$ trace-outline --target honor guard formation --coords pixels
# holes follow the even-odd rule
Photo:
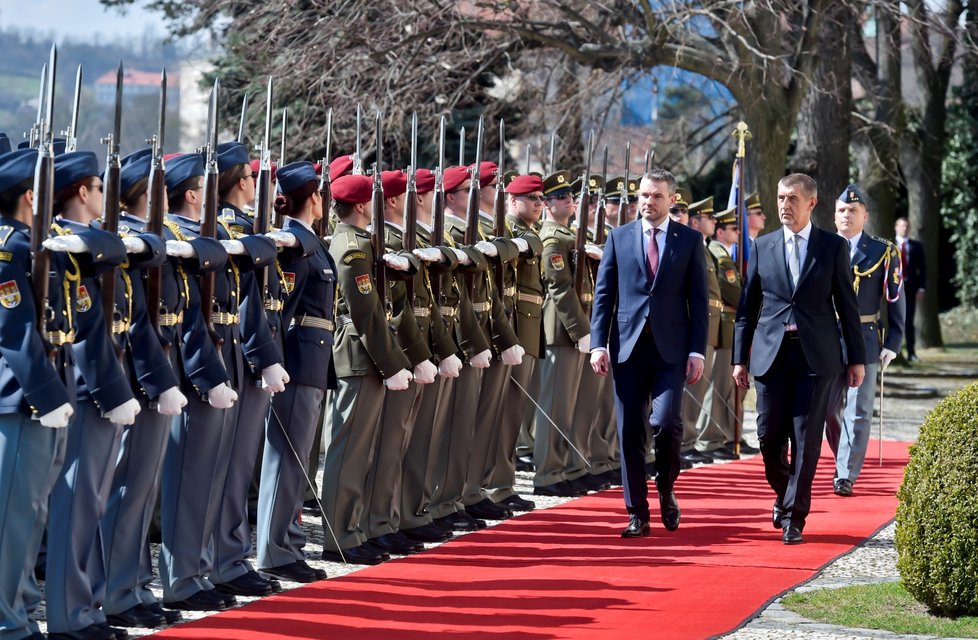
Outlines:
[[[384,162],[380,113],[370,168],[360,152],[360,109],[355,152],[311,160],[285,161],[285,132],[277,164],[271,155],[272,81],[268,82],[264,137],[254,156],[242,140],[217,140],[218,82],[211,91],[206,139],[197,151],[171,152],[164,139],[167,74],[162,74],[158,130],[147,148],[120,156],[122,68],[118,72],[114,119],[104,156],[75,148],[78,100],[66,140],[53,138],[55,49],[42,77],[43,99],[38,121],[16,150],[0,137],[0,637],[45,638],[32,616],[42,600],[37,580],[42,577],[49,639],[124,639],[127,627],[160,627],[181,620],[181,610],[216,611],[236,605],[236,596],[264,596],[281,590],[279,580],[308,583],[327,576],[306,562],[302,510],[323,516],[324,560],[373,565],[536,506],[514,490],[517,470],[532,471],[535,495],[573,497],[623,484],[630,520],[625,538],[649,534],[648,479],[654,478],[665,528],[679,528],[681,513],[673,487],[681,468],[756,453],[741,437],[743,365],[758,377],[761,448],[776,495],[773,521],[788,543],[800,542],[823,425],[784,422],[761,389],[767,373],[758,362],[764,315],[778,299],[823,278],[792,267],[773,295],[767,253],[785,250],[782,230],[753,239],[764,223],[756,193],[742,199],[753,246],[748,248],[737,207],[715,211],[712,197],[698,200],[648,159],[642,176],[609,176],[607,147],[601,175],[590,171],[594,140],[587,140],[587,170],[579,177],[551,165],[546,175],[507,171],[502,122],[496,162],[484,159],[480,120],[475,163],[449,166],[444,157],[446,121],[438,122],[439,160],[434,168],[417,167],[418,119],[412,121],[412,154],[404,170]],[[865,234],[866,199],[852,184],[836,202],[837,234],[810,230],[807,249],[789,243],[788,261],[832,247],[844,272],[828,278],[853,362],[870,363],[860,384],[838,371],[842,361],[816,362],[828,439],[837,454],[835,493],[851,496],[866,454],[877,366],[886,367],[902,344],[901,254],[893,244]],[[797,357],[811,357],[809,311],[791,301],[778,325]],[[149,546],[155,536],[160,546],[155,568]],[[148,588],[158,575],[162,600]],[[780,362],[777,345],[761,354]],[[322,484],[314,484],[324,449]]]

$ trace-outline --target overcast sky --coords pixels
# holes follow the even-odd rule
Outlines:
[[[0,0],[0,28],[13,27],[35,29],[44,34],[53,32],[59,41],[66,36],[76,39],[91,40],[93,34],[98,33],[113,40],[127,36],[141,35],[152,26],[160,36],[166,35],[159,16],[142,8],[143,0],[137,0],[135,5],[127,9],[125,15],[116,9],[105,9],[98,0]]]

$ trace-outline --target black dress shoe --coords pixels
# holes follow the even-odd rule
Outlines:
[[[784,528],[783,521],[786,516],[786,513],[782,506],[776,502],[773,506],[772,511],[772,522],[774,529],[781,530]]]
[[[344,558],[348,564],[371,565],[376,565],[384,562],[385,558],[377,549],[367,545],[361,545],[359,546],[343,550],[343,556],[342,558],[338,552],[330,550],[324,550],[322,554],[322,559],[327,561],[342,563]]]
[[[620,487],[622,483],[621,473],[620,469],[611,469],[604,472],[597,477],[608,483],[609,487]],[[648,466],[647,464],[646,469],[648,476]]]
[[[450,538],[451,534],[446,530],[433,524],[428,524],[416,527],[399,531],[412,541],[433,543],[440,542]]]
[[[151,610],[145,604],[138,604],[123,612],[116,614],[106,614],[106,620],[108,624],[117,627],[132,627],[155,628],[160,627],[166,624],[166,620],[162,613],[157,613]]]
[[[311,499],[303,502],[302,512],[308,515],[315,517],[322,517],[322,512],[319,506],[319,504],[315,499]]]
[[[632,515],[630,518],[629,525],[622,531],[621,536],[623,538],[631,538],[644,537],[650,535],[650,525],[648,520],[642,520],[638,515]]]
[[[56,640],[115,640],[116,636],[107,625],[104,626],[93,624],[83,628],[74,631],[54,632],[49,632],[48,638]],[[129,637],[127,633],[125,637]]]
[[[208,591],[214,594],[222,599],[226,606],[229,608],[237,605],[237,601],[235,596],[233,594],[220,592],[214,589]]]
[[[417,552],[413,542],[405,537],[392,534],[385,534],[369,540],[371,544],[383,550],[393,554],[404,555],[409,555]]]
[[[294,563],[294,566],[301,568],[312,574],[316,581],[319,581],[327,579],[327,572],[324,570],[312,567],[304,560],[299,560]]]
[[[681,517],[681,512],[673,490],[671,490],[666,493],[660,492],[659,499],[662,522],[668,531],[674,531],[678,529]]]
[[[794,526],[789,525],[784,528],[782,536],[782,542],[787,545],[800,544],[803,542],[803,538],[801,530]]]
[[[590,474],[586,474],[583,476],[579,477],[576,481],[580,483],[590,491],[602,491],[610,488],[610,483],[600,477]]]
[[[524,456],[519,456],[516,460],[516,470],[524,472],[531,472],[535,471],[535,463],[533,457],[529,455]]]
[[[752,446],[742,439],[740,442],[740,455],[755,455],[760,453],[760,449]],[[733,449],[733,443],[729,443],[727,446],[728,449],[732,451]]]
[[[455,530],[470,531],[484,529],[488,526],[484,520],[472,517],[467,512],[463,511],[450,514],[441,519],[440,525],[446,524]]]
[[[535,486],[533,491],[534,495],[538,495],[560,497],[576,497],[584,495],[585,491],[570,484],[568,481],[564,480],[550,485],[539,486]]]
[[[262,578],[256,573],[248,572],[228,582],[215,584],[215,589],[222,594],[238,595],[248,597],[260,597],[268,595],[274,592],[268,581]]]
[[[106,623],[96,623],[95,625],[108,632],[116,640],[126,640],[130,637],[128,631],[124,628],[113,627]]]
[[[158,602],[145,605],[147,609],[164,617],[166,624],[174,624],[183,620],[182,614],[178,611],[174,610],[164,609]]]
[[[531,511],[535,509],[536,505],[533,501],[527,500],[516,494],[514,494],[496,503],[499,505],[514,512],[518,512]]]
[[[211,590],[199,591],[181,600],[170,602],[163,602],[164,608],[192,611],[218,611],[227,609],[228,607],[221,595]]]
[[[720,460],[721,461],[731,461],[740,459],[740,455],[732,451],[725,448],[719,448],[704,453],[713,458],[714,461]]]
[[[849,497],[853,495],[853,484],[849,479],[843,478],[838,478],[833,482],[834,494],[845,497]]]
[[[682,452],[680,457],[682,461],[686,461],[692,464],[713,464],[713,458],[705,454],[694,449],[690,449]]]
[[[502,506],[496,504],[487,498],[485,498],[479,502],[465,507],[465,511],[471,516],[478,519],[491,520],[503,520],[512,516],[512,512],[508,509]]]
[[[309,583],[324,579],[326,575],[324,571],[314,569],[304,562],[297,561],[292,563],[275,567],[258,569],[262,573],[292,582]]]

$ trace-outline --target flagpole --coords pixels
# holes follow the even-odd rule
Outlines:
[[[745,197],[745,172],[746,142],[751,136],[747,123],[739,121],[733,134],[738,144],[734,167],[737,177],[737,183],[735,187],[735,204],[740,230],[737,245],[736,268],[742,280],[746,277],[746,269],[745,258],[748,233],[747,211],[744,205]],[[743,397],[741,389],[735,385],[734,402],[735,419],[734,424],[734,452],[739,456],[741,447],[743,416]]]

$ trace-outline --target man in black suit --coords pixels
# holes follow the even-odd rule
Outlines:
[[[916,304],[923,300],[926,277],[926,266],[923,245],[918,241],[908,238],[911,231],[909,220],[903,216],[895,221],[895,241],[901,253],[901,265],[905,291],[906,311],[905,336],[908,361],[913,362],[918,360],[915,350],[915,329],[914,325]]]
[[[799,544],[810,508],[811,488],[821,447],[828,395],[833,378],[847,368],[847,384],[857,388],[865,375],[866,354],[846,239],[812,226],[811,213],[817,202],[817,183],[805,174],[792,174],[781,179],[778,186],[778,212],[783,228],[755,239],[736,320],[733,349],[734,379],[743,390],[749,387],[748,373],[753,375],[757,384],[758,433],[767,481],[777,494],[773,509],[773,525],[782,530],[783,544]],[[786,448],[791,443],[791,464],[787,461]]]
[[[681,465],[683,383],[695,383],[703,373],[708,321],[708,296],[702,234],[670,220],[667,212],[676,199],[676,180],[670,172],[655,169],[642,177],[637,200],[642,217],[610,232],[598,271],[591,320],[591,366],[598,375],[607,375],[610,367],[614,372],[617,421],[619,435],[624,496],[630,520],[621,537],[642,537],[650,534],[645,463],[647,445],[646,425],[651,423],[654,438],[656,481],[663,524],[670,532],[678,528],[681,514],[673,489]]]

